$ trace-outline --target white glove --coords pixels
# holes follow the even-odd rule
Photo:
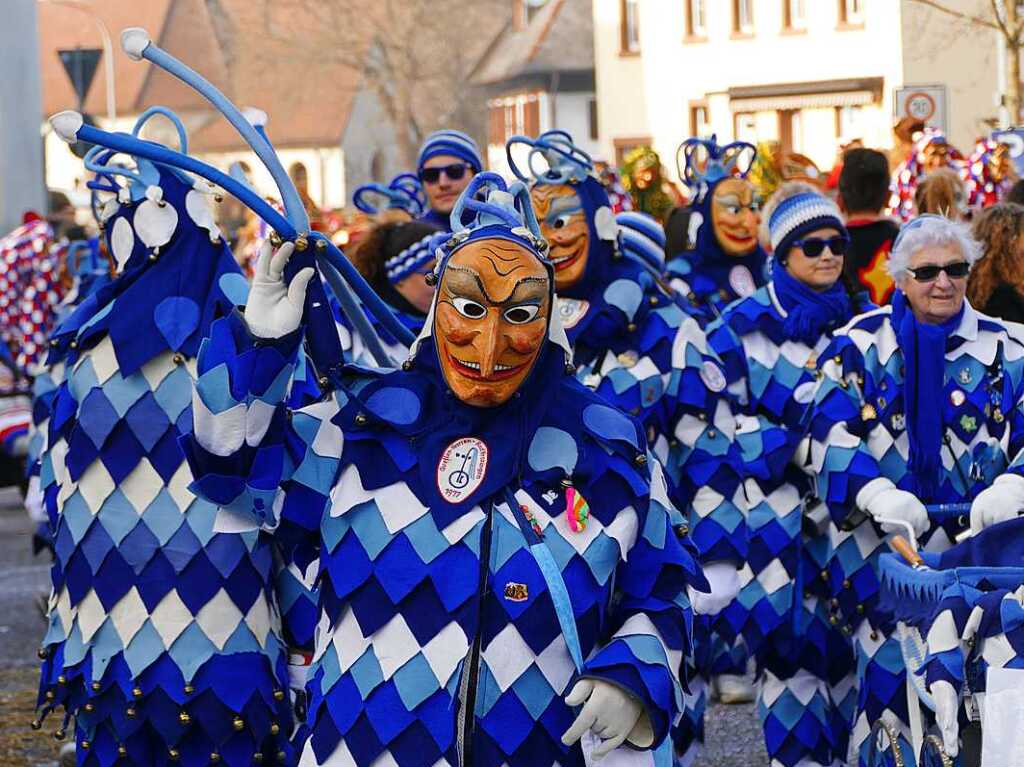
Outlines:
[[[695,613],[703,615],[713,615],[722,611],[739,593],[740,587],[739,572],[733,563],[722,561],[716,561],[704,566],[703,570],[711,589],[710,593],[704,593],[691,588],[688,593]]]
[[[565,701],[570,706],[584,705],[576,719],[562,737],[563,744],[569,746],[579,741],[587,730],[591,730],[603,741],[591,753],[595,759],[603,757],[627,740],[639,748],[646,748],[652,745],[654,738],[653,729],[641,702],[614,684],[598,679],[582,679],[575,684]]]
[[[992,485],[981,492],[971,504],[970,517],[970,527],[972,534],[1003,521],[1017,517],[1024,508],[1024,477],[1014,474],[1002,474],[995,479]]]
[[[272,339],[280,338],[298,329],[301,322],[307,286],[316,271],[309,267],[299,271],[287,286],[284,281],[283,272],[295,248],[291,242],[283,244],[275,253],[269,241],[264,241],[257,262],[253,281],[246,306],[245,321],[251,333],[259,338]]]
[[[944,750],[949,757],[954,758],[958,755],[958,726],[959,696],[951,684],[946,681],[936,681],[929,688],[935,705],[936,721],[941,733]]]
[[[930,523],[926,509],[919,499],[910,492],[899,490],[888,478],[878,478],[866,484],[857,494],[856,505],[876,520],[882,518],[905,522],[911,525],[917,538],[923,535],[929,530]],[[905,532],[900,526],[882,522],[881,527],[884,533],[894,533]]]

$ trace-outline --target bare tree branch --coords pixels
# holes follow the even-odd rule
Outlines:
[[[991,20],[972,14],[962,12],[948,6],[936,0],[912,0],[912,2],[929,7],[953,17],[970,22],[977,25],[993,29],[1000,29],[999,25]]]

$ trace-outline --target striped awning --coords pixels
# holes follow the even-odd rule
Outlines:
[[[792,110],[811,108],[825,108],[866,105],[880,103],[883,89],[883,78],[868,78],[736,87],[728,90],[731,111],[737,113],[746,112]]]

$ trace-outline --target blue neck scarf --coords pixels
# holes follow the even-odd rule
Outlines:
[[[903,392],[909,447],[909,472],[918,496],[926,500],[932,499],[939,486],[940,456],[943,433],[942,408],[936,406],[936,398],[943,392],[946,345],[950,334],[958,328],[964,311],[963,305],[955,316],[941,324],[922,323],[917,320],[902,291],[898,290],[894,294],[892,304],[892,322],[904,360],[906,374],[903,383]]]
[[[776,296],[787,314],[784,324],[785,335],[813,347],[824,333],[837,327],[849,319],[852,312],[851,300],[840,280],[825,292],[817,292],[792,276],[778,260],[772,259],[772,279]]]

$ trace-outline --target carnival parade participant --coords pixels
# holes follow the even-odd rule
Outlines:
[[[982,247],[981,258],[972,271],[967,285],[967,296],[971,303],[979,306],[983,312],[1001,320],[1015,322],[1024,322],[1024,227],[1024,206],[1011,203],[996,203],[977,214],[972,226],[972,233]]]
[[[850,245],[844,260],[844,273],[851,284],[859,284],[873,303],[880,305],[887,304],[891,299],[895,286],[886,268],[892,244],[900,230],[897,221],[884,215],[889,196],[889,170],[887,157],[877,150],[860,147],[848,150],[843,156],[843,166],[839,175],[837,204],[843,212],[845,225],[850,236]]]
[[[369,764],[381,758],[402,764],[579,765],[623,745],[646,750],[662,743],[681,704],[678,666],[689,647],[689,588],[706,589],[706,581],[675,528],[681,518],[668,499],[660,466],[647,449],[643,428],[576,382],[569,363],[571,353],[554,311],[554,277],[524,186],[507,187],[497,174],[478,175],[452,212],[454,235],[442,246],[436,297],[423,330],[402,370],[351,368],[339,373],[329,397],[286,414],[283,397],[303,332],[303,289],[313,274],[301,270],[287,286],[282,275],[293,251],[290,244],[264,251],[247,307],[214,324],[202,351],[194,402],[195,432],[188,446],[199,489],[236,519],[276,528],[278,538],[311,530],[320,545],[319,603],[321,632],[307,680],[310,705],[300,764]]]
[[[962,518],[931,519],[926,505],[972,502],[971,519],[988,521],[1020,508],[1019,482],[1005,473],[1024,445],[1024,422],[1020,405],[1024,392],[1024,346],[1019,329],[978,313],[964,297],[968,273],[981,252],[963,225],[935,216],[921,216],[905,225],[890,254],[889,268],[898,286],[891,305],[862,315],[839,332],[820,358],[822,375],[811,418],[812,466],[817,475],[818,491],[834,522],[833,552],[826,575],[832,588],[835,624],[852,637],[858,661],[858,704],[850,740],[865,765],[869,727],[882,718],[897,726],[903,740],[909,737],[904,663],[891,617],[878,604],[878,555],[887,548],[884,536],[909,524],[927,551],[943,551],[963,528]]]
[[[692,248],[669,261],[668,274],[674,287],[698,309],[705,323],[718,316],[723,308],[737,298],[748,296],[765,284],[766,255],[758,242],[757,232],[760,221],[760,201],[747,175],[757,153],[752,145],[738,141],[721,147],[713,136],[710,140],[690,139],[681,146],[679,152],[685,159],[680,168],[680,175],[692,190],[691,214],[689,220]]]
[[[905,160],[898,165],[892,175],[889,208],[890,213],[903,221],[907,221],[914,214],[915,194],[918,185],[925,176],[941,168],[950,168],[960,176],[964,164],[963,155],[951,145],[942,131],[929,127],[924,129],[913,144]]]
[[[978,139],[974,150],[968,158],[966,164],[967,205],[972,209],[979,210],[1004,200],[1019,177],[1008,145],[993,138]]]
[[[428,210],[418,219],[431,224],[443,231],[451,231],[450,214],[456,202],[473,177],[482,171],[483,163],[478,146],[469,135],[455,129],[446,129],[433,132],[427,136],[420,149],[417,162],[417,174],[427,198]]]
[[[98,170],[97,185],[113,194],[103,210],[103,224],[117,276],[82,302],[53,334],[48,362],[56,387],[47,424],[39,474],[56,554],[48,629],[42,643],[41,716],[64,707],[61,737],[73,717],[79,765],[180,765],[283,763],[290,761],[291,712],[285,693],[286,659],[277,631],[277,609],[272,598],[273,557],[267,536],[216,529],[216,507],[190,493],[191,476],[178,440],[187,429],[196,353],[214,318],[244,299],[247,285],[215,223],[209,204],[210,187],[136,156],[132,169],[109,161],[115,153],[98,148],[91,157]],[[71,143],[83,129],[81,116],[69,111],[51,119],[57,134]],[[95,131],[99,138],[148,151],[152,143]],[[140,117],[136,132],[154,111]]]
[[[829,622],[829,584],[820,577],[830,555],[827,512],[816,497],[813,480],[805,470],[808,452],[804,417],[813,395],[817,360],[833,332],[865,308],[862,297],[851,296],[841,276],[850,238],[834,204],[805,183],[788,181],[779,188],[764,208],[772,253],[770,282],[753,294],[730,305],[708,329],[708,343],[722,361],[737,420],[737,442],[741,447],[748,509],[749,551],[741,595],[722,615],[743,637],[759,668],[758,707],[771,767],[826,767],[846,761],[848,722],[855,702],[853,656],[849,640]]]
[[[724,378],[717,362],[708,355],[704,334],[696,320],[683,310],[663,284],[655,257],[658,235],[651,232],[652,219],[641,218],[637,212],[622,214],[625,233],[621,233],[609,206],[606,190],[591,172],[590,160],[564,132],[554,131],[533,139],[517,137],[509,141],[510,166],[522,179],[532,181],[531,195],[543,234],[549,243],[558,294],[558,312],[572,345],[578,380],[619,409],[643,423],[654,451],[666,467],[675,504],[685,515],[712,587],[712,597],[700,597],[694,609],[702,614],[697,631],[698,637],[685,716],[673,736],[683,764],[691,764],[703,739],[703,716],[707,671],[708,627],[712,617],[734,596],[738,587],[738,567],[745,558],[745,507],[739,475],[739,458],[732,440],[734,420],[724,393]],[[511,147],[517,143],[531,146],[528,162],[532,179],[511,160]]]

